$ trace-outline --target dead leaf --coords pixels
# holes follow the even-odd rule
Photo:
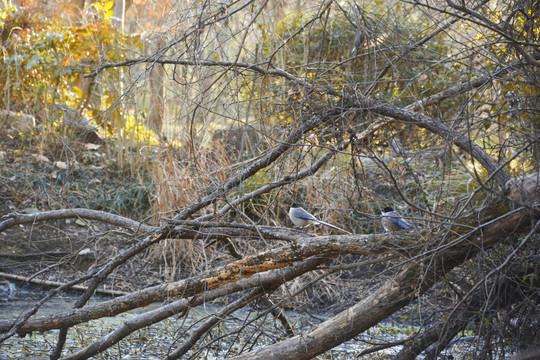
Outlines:
[[[100,145],[91,143],[87,143],[83,146],[85,146],[86,150],[96,150],[100,148],[102,146]]]
[[[54,163],[54,164],[57,168],[62,169],[68,169],[68,164],[65,162],[61,161],[57,161],[55,162]]]
[[[37,161],[40,162],[47,163],[48,165],[51,161],[45,156],[40,154],[41,155],[34,155]]]
[[[41,211],[34,207],[27,207],[29,208],[25,208],[21,211],[24,213],[29,214],[35,214],[40,212]]]

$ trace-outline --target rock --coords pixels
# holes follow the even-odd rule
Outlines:
[[[97,257],[95,252],[91,249],[87,248],[83,248],[85,249],[80,250],[77,256],[74,264],[77,269],[80,270],[86,270],[92,266],[95,262]]]
[[[101,144],[103,141],[97,132],[98,128],[93,124],[91,120],[85,118],[76,110],[60,106],[56,107],[63,112],[63,118],[61,122],[64,129],[68,132],[77,136],[79,140],[85,143]]]
[[[507,182],[505,186],[505,194],[513,201],[525,205],[531,206],[540,203],[540,172],[536,172],[530,174],[514,177]]]
[[[25,135],[29,135],[35,129],[36,125],[36,120],[34,116],[30,115],[7,110],[0,110],[0,130],[3,128],[4,124],[8,124],[13,129]]]

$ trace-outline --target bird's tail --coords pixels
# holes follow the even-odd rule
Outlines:
[[[314,220],[317,222],[321,224],[332,228],[348,234],[352,234],[352,233],[338,227],[325,222],[318,220]]]
[[[414,229],[418,228],[418,227],[408,222],[406,222],[406,228],[410,229]]]

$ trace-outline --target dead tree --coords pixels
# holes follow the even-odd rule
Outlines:
[[[240,52],[224,59],[204,55],[209,45],[217,47],[213,55],[231,50],[221,44],[223,34],[206,44],[203,35],[216,24],[227,24],[237,14],[243,14],[244,5],[201,9],[198,19],[154,55],[101,64],[89,77],[98,77],[110,68],[149,69],[159,64],[184,91],[186,103],[193,93],[190,81],[179,75],[178,69],[185,69],[203,88],[187,111],[185,127],[193,162],[198,162],[196,147],[202,148],[196,130],[219,109],[225,116],[230,110],[226,101],[218,103],[216,99],[230,95],[228,86],[249,77],[247,88],[262,99],[272,96],[281,99],[270,104],[250,98],[242,108],[248,115],[256,107],[262,123],[269,121],[264,109],[271,108],[273,118],[286,118],[267,133],[248,121],[247,125],[265,135],[267,147],[234,166],[232,175],[208,188],[200,198],[176,210],[171,218],[161,218],[158,225],[150,225],[104,212],[77,208],[26,215],[8,213],[0,224],[0,231],[19,225],[63,218],[76,218],[108,223],[128,231],[134,244],[100,266],[54,290],[18,319],[0,320],[1,341],[38,331],[61,330],[52,359],[61,357],[69,329],[75,325],[170,299],[170,303],[132,318],[99,339],[62,358],[85,359],[100,354],[133,333],[172,316],[185,317],[190,308],[236,293],[239,297],[208,318],[178,343],[172,340],[168,360],[188,354],[227,315],[307,273],[323,272],[317,280],[348,265],[329,267],[329,260],[349,255],[365,255],[367,262],[392,264],[392,274],[354,304],[311,329],[295,334],[281,317],[288,337],[269,344],[250,343],[251,348],[229,354],[232,359],[311,359],[359,335],[414,302],[487,251],[503,244],[512,244],[499,261],[474,282],[454,287],[457,302],[443,312],[449,315],[448,323],[440,320],[411,339],[398,342],[404,346],[395,358],[410,359],[423,352],[433,358],[450,345],[453,338],[467,326],[467,315],[480,312],[492,314],[513,309],[515,302],[494,303],[493,298],[484,298],[484,290],[514,284],[506,280],[534,274],[534,270],[521,271],[509,266],[525,247],[534,254],[533,242],[538,240],[540,183],[537,164],[532,160],[529,167],[516,177],[512,161],[526,162],[529,152],[535,158],[539,139],[534,123],[521,134],[526,140],[509,147],[504,141],[497,145],[499,152],[510,149],[508,155],[498,156],[475,137],[490,126],[515,127],[505,122],[507,113],[532,115],[536,111],[510,108],[503,100],[495,114],[475,102],[477,114],[469,115],[473,95],[484,92],[495,98],[499,93],[488,84],[510,78],[524,78],[537,90],[538,44],[526,30],[517,35],[511,25],[526,10],[527,2],[518,2],[502,26],[483,15],[485,0],[468,7],[450,2],[447,8],[435,8],[429,3],[414,3],[427,14],[450,15],[451,19],[437,24],[437,29],[418,37],[412,45],[398,46],[390,42],[404,34],[373,14],[359,13],[366,25],[378,19],[380,28],[374,29],[372,46],[341,62],[321,59],[320,64],[331,64],[312,73],[309,65],[303,72],[275,65],[274,58],[284,46],[298,46],[298,36],[316,23],[321,23],[320,54],[324,51],[329,16],[335,11],[351,21],[354,11],[324,2],[305,23],[277,43],[261,62],[259,48],[247,46],[248,31],[268,6],[266,2],[252,14],[248,25],[239,21],[241,38],[234,37]],[[303,231],[257,223],[248,216],[239,216],[254,223],[226,221],[225,217],[244,204],[312,177],[341,154],[348,159],[358,188],[374,187],[381,178],[370,177],[370,169],[358,170],[364,157],[378,166],[401,200],[415,208],[427,225],[417,231],[313,237]],[[470,77],[450,84],[439,91],[415,93],[415,99],[392,98],[383,81],[401,63],[461,21],[476,24],[516,51],[507,61],[491,62],[489,71],[465,73]],[[190,277],[150,287],[91,306],[86,304],[96,289],[120,266],[151,247],[171,239],[202,239],[223,243],[235,260]],[[460,164],[476,187],[463,190],[451,211],[439,212],[438,201],[427,200],[424,192],[411,197],[400,184],[419,180],[410,162],[425,162],[434,158],[444,174],[447,161]],[[446,149],[430,157],[421,149],[415,153],[401,152],[402,162],[385,157],[383,130],[390,136],[406,132],[409,145],[433,141]],[[62,290],[86,282],[86,289],[72,310],[50,316],[32,318],[39,307]],[[244,183],[290,160],[280,175],[242,193]],[[255,253],[241,254],[234,244],[251,240],[275,241],[277,245]],[[317,72],[342,75],[356,66],[364,70],[354,82],[336,85],[334,79],[314,76]],[[537,304],[537,281],[520,295]],[[406,93],[412,81],[400,89],[401,73],[386,84]],[[479,53],[467,48],[463,52],[473,65]],[[468,99],[454,104],[458,110],[444,110],[446,103],[459,98]],[[527,256],[531,270],[537,268],[538,255]],[[410,76],[415,79],[432,68],[428,67]],[[214,69],[217,76],[196,79]],[[534,105],[536,98],[523,95],[523,99]],[[239,85],[235,96],[249,92]],[[494,277],[505,269],[508,279]],[[361,86],[363,78],[369,78],[368,86]],[[429,59],[439,66],[446,61]],[[241,57],[247,50],[253,58]],[[379,91],[389,97],[375,96]],[[328,56],[338,53],[337,46]]]

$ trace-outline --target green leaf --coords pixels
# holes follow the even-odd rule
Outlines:
[[[34,54],[26,66],[26,70],[29,71],[33,69],[35,65],[38,65],[42,58],[41,55],[37,54]]]

